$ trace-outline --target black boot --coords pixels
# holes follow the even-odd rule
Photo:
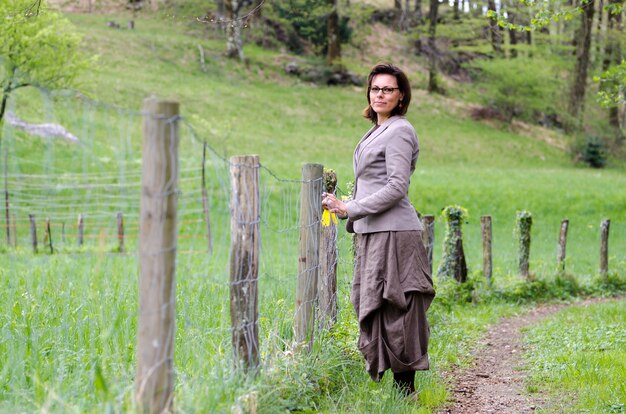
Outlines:
[[[415,392],[414,381],[415,375],[415,371],[405,371],[407,372],[394,373],[394,385],[403,393],[407,396]]]

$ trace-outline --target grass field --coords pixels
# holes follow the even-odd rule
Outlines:
[[[626,375],[625,355],[626,343],[626,303],[622,301],[570,308],[564,311],[526,332],[526,342],[531,348],[525,360],[531,377],[526,385],[529,391],[547,393],[553,396],[552,403],[548,404],[545,411],[559,413],[599,412],[616,413],[624,412],[626,405],[626,386],[623,379]]]
[[[183,184],[182,217],[197,224],[181,226],[177,268],[176,407],[182,412],[245,412],[253,407],[265,413],[292,412],[428,412],[444,403],[448,395],[440,373],[454,365],[467,364],[472,345],[488,325],[535,299],[566,299],[582,293],[608,294],[623,288],[626,264],[626,172],[622,163],[600,171],[573,165],[565,151],[550,143],[540,134],[517,133],[512,129],[471,120],[464,104],[450,97],[429,96],[416,83],[409,118],[418,130],[422,151],[410,190],[411,199],[422,214],[438,214],[445,205],[459,204],[469,209],[470,219],[463,227],[472,288],[437,279],[440,294],[431,308],[431,371],[419,376],[420,405],[409,404],[394,392],[387,376],[380,385],[370,382],[355,346],[358,329],[348,300],[351,266],[348,235],[340,233],[339,294],[340,315],[337,327],[320,335],[310,356],[295,352],[292,335],[297,259],[297,213],[301,164],[315,161],[336,170],[342,190],[351,179],[351,156],[355,144],[369,126],[360,116],[365,94],[361,88],[319,87],[284,76],[280,65],[296,57],[247,45],[248,66],[221,59],[222,43],[205,34],[210,29],[175,18],[137,17],[135,31],[109,29],[106,21],[129,19],[129,15],[72,15],[68,16],[85,36],[85,51],[100,55],[92,70],[82,76],[81,90],[96,100],[93,108],[67,97],[47,98],[37,91],[22,89],[9,105],[18,115],[33,122],[56,121],[83,132],[84,146],[75,147],[13,133],[10,165],[23,173],[44,175],[54,182],[39,195],[42,202],[55,203],[53,187],[63,172],[80,177],[110,174],[129,181],[129,227],[136,223],[139,194],[136,172],[140,165],[142,99],[152,94],[180,100],[182,117],[197,133],[182,132],[181,166],[197,167],[204,140],[216,150],[209,179],[216,250],[212,256],[205,255],[199,207],[190,201],[197,193],[198,170]],[[26,248],[0,255],[0,303],[6,311],[1,317],[0,367],[0,412],[127,412],[133,408],[137,261],[131,236],[129,255],[114,255],[99,249],[97,231],[90,249],[58,255],[32,255]],[[224,156],[259,153],[263,165],[262,258],[260,282],[260,323],[263,369],[257,378],[244,378],[231,371],[228,296],[228,198]],[[515,215],[518,210],[532,211],[534,220],[530,268],[538,280],[531,291],[517,276]],[[491,286],[482,282],[479,217],[492,214],[494,226],[494,279]],[[611,218],[610,269],[615,285],[605,286],[598,280],[600,220]],[[564,217],[571,221],[565,277],[556,277],[556,247],[559,224]],[[71,199],[73,204],[97,200],[104,213],[117,211],[102,195],[77,192]],[[441,217],[436,222],[435,267],[440,258],[444,227]],[[199,66],[198,44],[206,50],[206,73]],[[558,142],[568,144],[569,137],[557,135]],[[372,62],[362,63],[363,74]]]

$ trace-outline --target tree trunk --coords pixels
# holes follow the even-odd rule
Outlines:
[[[331,65],[336,61],[341,60],[341,47],[339,27],[338,5],[336,0],[329,0],[329,4],[331,7],[331,11],[328,16],[327,21],[327,27],[328,47],[326,60],[329,65]]]
[[[499,27],[497,20],[490,18],[489,23],[490,27],[491,41],[492,47],[495,53],[499,55],[502,51],[501,46],[501,39]],[[488,10],[495,12],[497,11],[496,9],[495,0],[488,0]]]
[[[423,19],[422,0],[415,0],[415,16],[418,21],[420,21]]]
[[[8,92],[4,92],[3,95],[2,101],[0,105],[0,124],[2,123],[3,119],[5,113],[9,95]]]
[[[428,93],[435,93],[439,92],[439,88],[437,80],[437,58],[436,35],[436,30],[439,0],[430,0],[429,21],[430,21],[429,30],[429,51],[430,55],[429,64],[429,74]]]
[[[454,0],[453,5],[453,19],[455,20],[459,20],[460,18],[459,9],[460,11],[460,0]]]
[[[518,42],[517,35],[517,31],[514,29],[510,29],[508,30],[509,34],[510,52],[510,57],[512,58],[516,58],[518,54],[517,51],[516,46]],[[509,19],[512,24],[516,24],[516,15],[513,11],[509,11]]]
[[[604,0],[598,0],[597,7],[597,19],[596,23],[595,46],[595,55],[594,60],[599,61],[602,57],[601,44],[602,46],[602,30],[604,15],[603,9],[604,7]]]
[[[606,72],[613,63],[619,65],[621,61],[621,44],[620,40],[621,36],[621,13],[617,14],[609,12],[607,15],[607,33],[602,64],[602,71]],[[619,114],[618,105],[616,104],[608,108],[609,123],[614,132],[616,142],[620,147],[624,137],[621,128]],[[610,5],[621,3],[621,0],[609,0]]]
[[[242,4],[239,0],[226,0],[225,5],[226,13],[228,21],[227,26],[227,43],[226,56],[229,58],[238,58],[242,63],[245,59],[243,48],[242,33],[242,22],[239,18],[239,14]]]
[[[570,97],[569,112],[572,117],[580,121],[584,105],[584,101],[586,89],[587,75],[588,70],[591,45],[591,39],[593,18],[595,10],[593,0],[580,6],[582,10],[581,17],[581,27],[579,31],[579,36],[577,41],[576,54],[576,63],[574,73],[574,77]]]

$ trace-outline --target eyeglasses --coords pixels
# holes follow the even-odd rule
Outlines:
[[[384,95],[389,95],[393,93],[395,89],[396,90],[398,90],[401,88],[384,87],[382,88],[378,87],[374,86],[376,87],[370,87],[369,90],[370,93],[375,95],[382,91]]]

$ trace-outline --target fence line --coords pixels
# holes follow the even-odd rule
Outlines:
[[[236,316],[229,327],[220,317],[202,315],[207,321],[196,321],[182,315],[182,323],[195,327],[202,326],[203,334],[217,336],[218,349],[231,347],[236,360],[248,358],[248,366],[264,366],[260,357],[263,345],[271,351],[263,354],[269,359],[276,350],[259,342],[259,331],[263,329],[269,337],[279,338],[280,346],[289,349],[293,341],[310,345],[317,327],[328,327],[337,313],[332,304],[337,295],[332,277],[338,265],[345,265],[348,274],[352,257],[330,256],[346,236],[330,220],[329,233],[319,240],[321,225],[320,193],[324,180],[319,172],[322,165],[307,165],[316,172],[304,172],[300,180],[282,180],[273,172],[259,163],[255,169],[259,187],[247,192],[256,194],[256,201],[232,202],[236,192],[228,186],[232,183],[225,171],[241,165],[239,161],[225,159],[192,132],[190,141],[198,141],[195,149],[186,148],[189,158],[174,156],[175,143],[163,138],[159,145],[150,147],[154,155],[144,155],[143,174],[120,167],[120,176],[109,175],[110,183],[96,173],[86,172],[60,176],[51,183],[43,184],[51,175],[13,174],[8,182],[20,188],[11,192],[11,220],[6,219],[5,227],[14,229],[12,240],[7,241],[7,248],[17,243],[17,234],[30,234],[33,251],[49,249],[60,255],[65,244],[75,243],[80,235],[81,245],[88,247],[93,240],[110,240],[117,250],[128,254],[119,258],[140,259],[140,283],[149,290],[140,289],[140,299],[150,297],[161,302],[149,305],[149,310],[140,304],[139,320],[151,318],[163,327],[165,319],[170,323],[157,340],[158,352],[153,349],[148,362],[138,361],[136,391],[139,404],[151,407],[171,407],[173,397],[159,394],[162,390],[170,388],[176,368],[172,366],[174,291],[176,273],[186,283],[197,282],[212,300],[205,310],[227,297],[227,288],[244,309],[230,307],[231,316]],[[239,273],[226,280],[215,265],[216,258],[228,256],[227,250],[229,236],[241,243],[254,242],[243,254],[231,253],[231,269]],[[140,113],[147,121],[160,124],[156,131],[164,136],[176,129],[172,125],[191,126],[173,113],[163,117],[149,115],[147,110]],[[424,240],[432,270],[435,230],[435,216],[424,216]],[[608,271],[608,220],[602,225],[603,237],[601,270]],[[142,232],[154,226],[146,224],[149,214],[154,219],[175,220],[147,236]],[[36,218],[49,218],[45,225],[48,242],[38,246]],[[231,225],[254,227],[255,231],[235,237],[237,231],[227,231],[225,216]],[[143,273],[156,266],[155,261],[162,264],[155,272],[164,275],[159,281],[147,282]],[[234,209],[255,206],[256,214],[240,219]],[[174,199],[177,204],[176,212],[148,212],[163,203],[170,207]],[[165,387],[159,391],[146,379],[158,372]],[[138,337],[138,352],[145,347],[154,348],[154,339]],[[160,182],[156,189],[148,189],[136,180],[140,178]],[[491,222],[488,231],[483,231],[484,241],[489,233],[489,260],[491,256]],[[258,314],[258,304],[269,301],[275,301]],[[148,167],[148,159],[159,158],[160,166]],[[141,190],[142,197],[150,195],[138,205],[135,199]],[[491,263],[489,268],[483,266],[484,275],[488,277],[492,274]],[[49,209],[54,199],[65,205]],[[83,211],[84,205],[95,206],[97,211]],[[194,301],[201,291],[193,291],[193,297],[181,299]],[[330,317],[325,313],[327,300],[331,303]],[[156,400],[143,400],[149,394],[158,394]],[[42,192],[39,197],[25,198],[32,192]],[[202,162],[197,164],[197,154],[202,147]],[[66,195],[73,188],[80,195]],[[177,170],[176,177],[164,173]],[[161,244],[147,248],[155,240]],[[209,226],[209,214],[215,225]],[[186,161],[185,169],[177,165]],[[140,321],[139,330],[147,324]],[[267,287],[273,281],[272,291]]]

